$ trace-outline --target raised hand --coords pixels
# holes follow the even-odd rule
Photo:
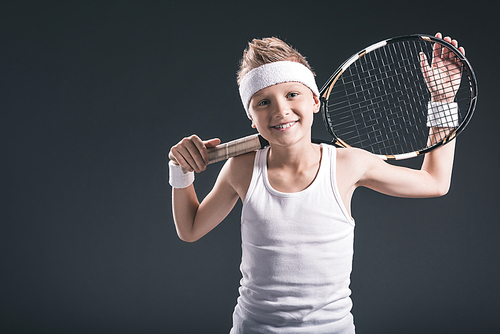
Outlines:
[[[220,143],[220,139],[213,139],[205,141],[201,140],[197,135],[193,135],[183,139],[171,148],[169,154],[169,159],[173,161],[176,164],[181,166],[187,171],[194,171],[198,173],[205,170],[208,163],[209,162],[207,148],[215,147]]]
[[[431,94],[432,102],[450,103],[454,101],[455,95],[459,88],[461,80],[462,65],[459,59],[448,48],[443,47],[436,43],[433,50],[433,55],[430,66],[426,56],[424,53],[420,53],[421,68],[429,90]],[[444,40],[457,47],[462,54],[465,55],[465,49],[462,47],[458,47],[458,41],[445,36]],[[442,34],[438,32],[435,36],[438,38],[442,38]]]

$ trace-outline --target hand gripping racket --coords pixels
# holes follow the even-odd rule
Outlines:
[[[464,130],[473,115],[477,99],[477,87],[475,75],[469,62],[461,52],[451,44],[441,39],[427,35],[408,35],[388,39],[372,45],[348,58],[333,74],[320,91],[321,109],[325,126],[333,138],[331,142],[312,139],[316,143],[326,143],[341,147],[357,147],[371,152],[386,160],[401,160],[424,154],[452,140]],[[210,164],[265,147],[269,143],[259,135],[255,134],[222,144],[208,150]],[[454,97],[453,103],[438,103],[440,111],[433,115],[434,123],[429,124],[429,111],[432,92]],[[450,122],[442,118],[451,117],[444,109],[453,104],[454,121]],[[436,140],[429,142],[429,129],[432,125]]]

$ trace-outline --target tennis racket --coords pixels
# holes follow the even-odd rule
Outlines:
[[[427,35],[408,35],[388,39],[374,44],[348,58],[333,74],[320,91],[321,109],[325,126],[332,137],[332,141],[312,140],[316,143],[326,143],[341,147],[355,147],[369,151],[385,160],[399,160],[415,157],[426,153],[452,140],[464,130],[473,115],[477,99],[477,84],[473,70],[469,62],[461,52],[451,44],[441,39]],[[268,145],[267,140],[256,134],[222,144],[208,150],[210,164],[259,149]],[[447,103],[439,104],[441,111],[434,115],[436,124],[447,124],[443,126],[429,125],[428,113],[431,92],[449,90],[443,94],[454,94],[454,121],[441,120],[440,117],[450,117],[446,109],[451,104]],[[446,61],[431,61],[437,53]],[[429,141],[429,130],[432,126],[434,141]]]

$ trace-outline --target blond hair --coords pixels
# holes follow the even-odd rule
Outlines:
[[[275,37],[267,37],[269,38],[257,39],[253,39],[244,51],[237,74],[237,82],[239,86],[243,78],[250,71],[265,64],[280,61],[292,61],[297,62],[305,66],[314,73],[307,61],[305,57],[301,55],[298,51],[280,39]]]

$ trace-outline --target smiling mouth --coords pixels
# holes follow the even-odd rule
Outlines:
[[[277,126],[272,126],[272,128],[280,130],[283,130],[291,127],[298,121],[292,121],[294,122],[290,122],[282,124],[276,125]]]

